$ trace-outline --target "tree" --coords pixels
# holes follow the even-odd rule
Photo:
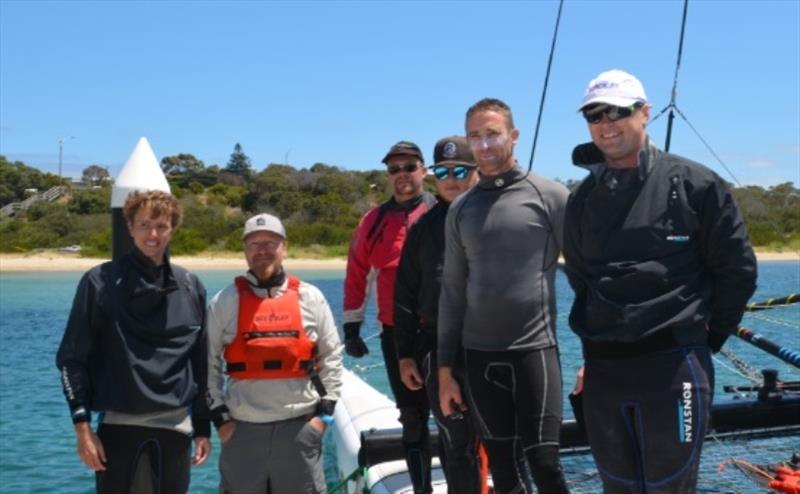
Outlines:
[[[38,169],[30,167],[19,161],[9,162],[4,155],[0,155],[0,190],[0,206],[13,202],[21,201],[26,198],[26,189],[36,189],[41,192],[57,185],[62,185],[66,182],[56,175],[48,173],[43,173]]]
[[[101,185],[106,180],[110,179],[110,175],[107,168],[94,164],[85,168],[82,173],[82,182],[88,186]]]
[[[186,153],[182,153],[177,155],[164,157],[161,161],[161,168],[165,175],[176,175],[195,174],[200,172],[206,167],[202,160],[197,159],[194,155]]]
[[[72,213],[83,215],[104,213],[108,211],[110,207],[110,188],[107,187],[99,189],[75,190],[67,206],[68,210]]]
[[[234,152],[232,153],[224,171],[227,172],[244,177],[249,177],[253,172],[251,163],[249,157],[243,152],[240,144],[236,143],[234,147]]]

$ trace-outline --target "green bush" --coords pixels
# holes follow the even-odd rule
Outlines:
[[[225,237],[224,242],[224,248],[229,251],[238,252],[242,251],[243,247],[242,237],[243,231],[243,227],[240,227],[229,234]]]
[[[189,255],[198,253],[208,248],[209,244],[197,231],[191,228],[180,227],[175,233],[170,244],[170,251],[176,255]]]
[[[111,187],[104,187],[97,189],[87,189],[74,191],[67,207],[71,213],[83,215],[103,213],[109,211],[110,207],[110,197]]]
[[[0,249],[4,252],[27,252],[39,248],[54,248],[60,246],[60,238],[58,234],[41,224],[12,220],[13,221],[3,223],[0,227]]]
[[[296,224],[286,225],[289,244],[299,246],[309,246],[315,244],[326,245],[335,245],[348,243],[352,235],[352,229],[338,225],[314,223],[312,224]]]
[[[83,257],[99,257],[110,258],[112,254],[112,231],[110,226],[93,233],[87,237],[80,244],[82,248],[80,254]]]

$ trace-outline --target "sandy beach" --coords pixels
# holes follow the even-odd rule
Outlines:
[[[100,258],[84,258],[77,255],[55,251],[40,252],[23,254],[0,254],[0,272],[39,271],[85,271],[92,267],[108,260]],[[246,269],[246,264],[243,256],[237,256],[233,254],[220,254],[222,255],[180,256],[174,256],[171,261],[188,269],[201,270],[229,270]],[[287,258],[283,263],[288,270],[296,269],[344,271],[346,264],[346,260],[342,258],[330,259],[303,259]]]
[[[55,251],[40,252],[21,254],[0,254],[0,272],[39,271],[84,271],[107,260],[99,258],[84,258],[77,255]],[[172,258],[173,262],[189,269],[204,270],[230,270],[245,269],[246,265],[243,257],[232,254],[189,256],[176,256]],[[298,269],[343,271],[346,266],[346,260],[342,258],[328,259],[311,259],[287,258],[284,263],[287,269]],[[793,252],[756,252],[759,261],[800,261],[800,254]]]

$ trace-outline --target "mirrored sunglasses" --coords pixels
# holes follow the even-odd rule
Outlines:
[[[596,124],[600,122],[605,115],[610,122],[614,122],[631,116],[634,112],[644,105],[641,103],[636,103],[626,107],[621,107],[609,105],[600,105],[589,107],[583,111],[583,115],[589,124]]]
[[[432,168],[432,171],[436,179],[441,181],[446,180],[451,176],[458,180],[463,180],[467,178],[470,172],[473,167],[466,165],[456,165],[452,167],[441,165],[437,165]]]
[[[412,173],[416,171],[419,167],[418,163],[413,162],[409,162],[402,165],[391,165],[387,166],[387,170],[390,175],[395,175],[401,172]]]

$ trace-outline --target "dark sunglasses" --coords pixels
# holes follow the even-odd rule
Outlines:
[[[387,170],[390,175],[395,175],[401,172],[412,173],[416,171],[420,166],[416,163],[410,162],[402,165],[391,165],[387,166]]]
[[[458,180],[463,180],[467,178],[472,168],[471,166],[463,165],[456,165],[452,167],[442,165],[438,165],[431,168],[436,179],[441,181],[446,180],[451,176]]]
[[[630,117],[633,113],[642,107],[643,103],[636,103],[627,107],[622,107],[607,105],[599,105],[590,107],[583,111],[583,115],[589,124],[598,124],[602,119],[604,114],[610,122],[614,122],[624,118]]]

